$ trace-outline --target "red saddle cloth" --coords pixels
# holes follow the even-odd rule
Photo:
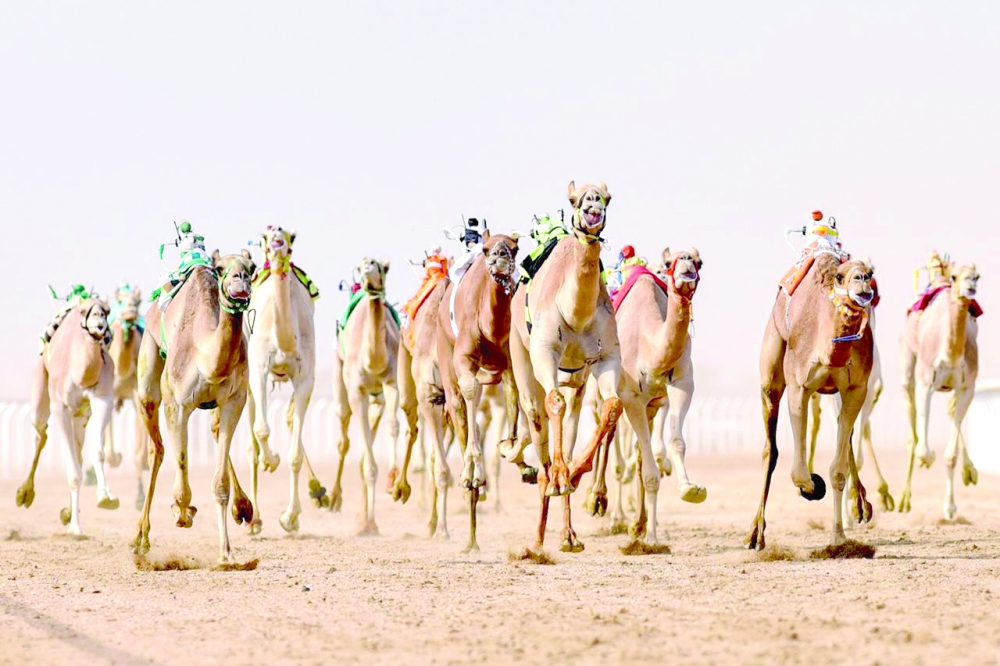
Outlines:
[[[793,265],[779,282],[780,287],[785,291],[788,296],[792,296],[799,285],[808,273],[815,260],[815,255],[808,255],[802,261],[801,265]]]
[[[640,277],[644,275],[648,275],[653,278],[654,282],[662,289],[664,293],[669,294],[669,287],[657,276],[653,272],[642,266],[635,266],[630,270],[623,286],[616,291],[612,300],[613,310],[617,312],[621,304],[633,286]]]
[[[929,289],[921,294],[913,305],[909,308],[908,312],[920,312],[926,309],[934,300],[941,293],[951,288],[950,285],[945,284]],[[976,319],[983,314],[983,310],[976,300],[971,300],[969,307],[970,314]]]

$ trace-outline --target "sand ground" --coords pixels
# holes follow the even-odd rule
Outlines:
[[[29,511],[14,507],[15,481],[0,486],[0,663],[316,663],[333,661],[383,663],[531,662],[802,663],[998,663],[1000,653],[1000,477],[981,475],[978,487],[958,490],[960,520],[951,525],[940,522],[944,467],[917,472],[912,514],[877,514],[871,525],[853,530],[852,536],[877,548],[874,560],[810,560],[809,551],[826,545],[832,513],[831,498],[812,504],[798,497],[789,480],[790,454],[780,459],[768,513],[768,546],[789,551],[792,560],[766,561],[741,547],[759,497],[761,474],[758,456],[691,457],[691,477],[709,487],[707,503],[692,506],[678,501],[674,479],[666,479],[660,502],[661,536],[673,553],[630,557],[619,552],[628,537],[607,535],[602,522],[577,508],[575,525],[587,548],[581,555],[559,553],[560,514],[552,516],[547,546],[555,565],[508,561],[508,554],[527,546],[536,519],[537,491],[519,484],[508,467],[501,486],[503,509],[495,512],[491,498],[480,518],[480,554],[462,555],[469,524],[458,492],[453,492],[449,518],[451,542],[428,541],[418,489],[408,505],[394,505],[383,492],[378,499],[379,537],[359,537],[360,483],[352,468],[342,515],[305,506],[299,536],[287,537],[276,521],[287,500],[287,466],[263,480],[263,534],[251,538],[229,521],[235,554],[241,561],[260,560],[254,571],[215,571],[217,532],[208,471],[199,471],[193,478],[194,504],[201,509],[191,530],[174,528],[169,510],[173,470],[168,464],[154,506],[151,561],[182,560],[191,570],[154,572],[137,570],[126,544],[134,533],[133,482],[127,469],[112,470],[112,487],[124,502],[115,513],[95,509],[93,488],[84,489],[84,541],[63,536],[57,513],[68,500],[65,479],[56,475],[39,479],[36,502]],[[895,495],[901,488],[903,457],[886,455],[883,464]],[[580,491],[572,501],[579,508],[585,495]]]

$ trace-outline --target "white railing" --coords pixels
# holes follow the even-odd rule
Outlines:
[[[978,382],[975,396],[968,415],[968,446],[973,462],[980,471],[996,474],[1000,474],[1000,444],[998,434],[1000,430],[1000,381]]]
[[[764,429],[759,398],[706,397],[694,399],[685,424],[685,434],[690,455],[719,455],[762,451]],[[34,432],[31,422],[31,409],[27,402],[0,402],[0,479],[19,478],[27,474],[34,452]],[[977,464],[984,464],[983,470],[998,471],[997,447],[980,444],[990,440],[987,431],[996,432],[1000,423],[1000,389],[999,385],[978,395],[973,410],[971,443]],[[336,461],[334,412],[331,399],[313,399],[307,414],[303,437],[310,460],[319,467]],[[903,446],[906,440],[902,401],[882,399],[877,407],[873,419],[873,433],[877,449],[890,446]],[[210,432],[210,414],[204,411],[196,411],[189,426],[189,459],[194,466],[213,466],[215,459],[215,445]],[[290,436],[283,420],[289,399],[279,392],[271,397],[268,408],[272,448],[285,459]],[[122,453],[127,467],[133,466],[135,414],[130,404],[112,417],[117,450]],[[63,471],[67,448],[61,433],[54,423],[50,423],[48,444],[40,460],[40,472]],[[230,450],[237,467],[245,468],[248,429],[245,411]],[[824,402],[823,423],[818,448],[825,451],[833,449],[835,426],[830,403]],[[783,403],[778,446],[787,455],[792,444]],[[387,436],[383,430],[376,443],[376,454],[381,466],[389,457]],[[360,434],[352,428],[349,460],[358,460],[360,455]],[[590,419],[583,419],[580,438],[590,435]],[[943,429],[946,419],[935,410],[937,429]],[[173,453],[166,443],[166,464],[171,465]],[[994,454],[990,460],[988,450]]]

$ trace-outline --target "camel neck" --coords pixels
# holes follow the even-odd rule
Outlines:
[[[128,377],[135,373],[135,360],[137,356],[136,349],[139,343],[140,337],[133,326],[130,332],[123,326],[117,323],[112,326],[114,333],[113,342],[109,350],[109,355],[114,363],[116,376]]]
[[[573,234],[566,242],[572,244],[573,261],[555,300],[567,324],[574,330],[582,330],[588,326],[594,317],[603,287],[601,283],[599,267],[601,244],[597,242],[583,242]]]
[[[966,299],[949,294],[949,298],[946,322],[946,330],[944,338],[944,355],[949,363],[953,366],[957,365],[964,360],[968,318],[969,304]]]
[[[204,376],[212,378],[221,378],[229,376],[234,368],[241,362],[240,346],[243,341],[243,314],[239,312],[235,313],[228,312],[220,307],[217,311],[217,320],[215,328],[210,335],[212,342],[205,348],[206,356],[203,364]]]
[[[77,339],[71,356],[72,360],[71,367],[71,377],[75,385],[82,388],[91,388],[97,385],[106,359],[105,353],[102,343],[94,338],[86,331],[81,329],[77,334]]]
[[[829,362],[830,367],[843,367],[850,358],[853,345],[861,340],[869,323],[868,314],[864,311],[850,306],[845,300],[848,296],[839,296],[833,295],[830,299],[830,309],[832,322],[830,339],[826,344],[830,345]]]
[[[385,307],[381,298],[376,298],[370,295],[366,299],[366,306],[368,310],[366,321],[367,326],[363,336],[362,358],[367,359],[367,370],[374,374],[382,374],[388,366],[388,354],[385,325]]]
[[[511,296],[487,271],[486,278],[486,285],[481,296],[477,316],[479,327],[485,337],[494,343],[505,347],[509,337],[511,318]]]
[[[286,261],[286,270],[282,272],[272,272],[273,288],[272,306],[274,313],[273,319],[275,328],[275,334],[277,346],[280,351],[287,354],[294,352],[296,347],[295,322],[293,317],[291,291],[292,286],[291,273],[287,268]]]
[[[678,293],[671,286],[671,292],[668,296],[668,302],[666,316],[657,335],[653,336],[652,340],[654,345],[653,356],[656,360],[654,366],[658,374],[667,374],[682,356],[688,340],[690,323],[693,317],[693,307],[691,299]]]

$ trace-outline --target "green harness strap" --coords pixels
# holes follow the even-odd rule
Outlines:
[[[367,290],[361,289],[353,293],[344,313],[339,321],[337,327],[337,335],[339,342],[339,347],[342,354],[344,350],[344,341],[340,339],[340,332],[345,329],[351,315],[361,301],[367,296],[372,296]],[[384,300],[384,294],[377,294],[382,297],[384,306],[388,308],[391,315],[397,326],[397,328],[401,326],[401,321],[398,313],[395,308]]]

